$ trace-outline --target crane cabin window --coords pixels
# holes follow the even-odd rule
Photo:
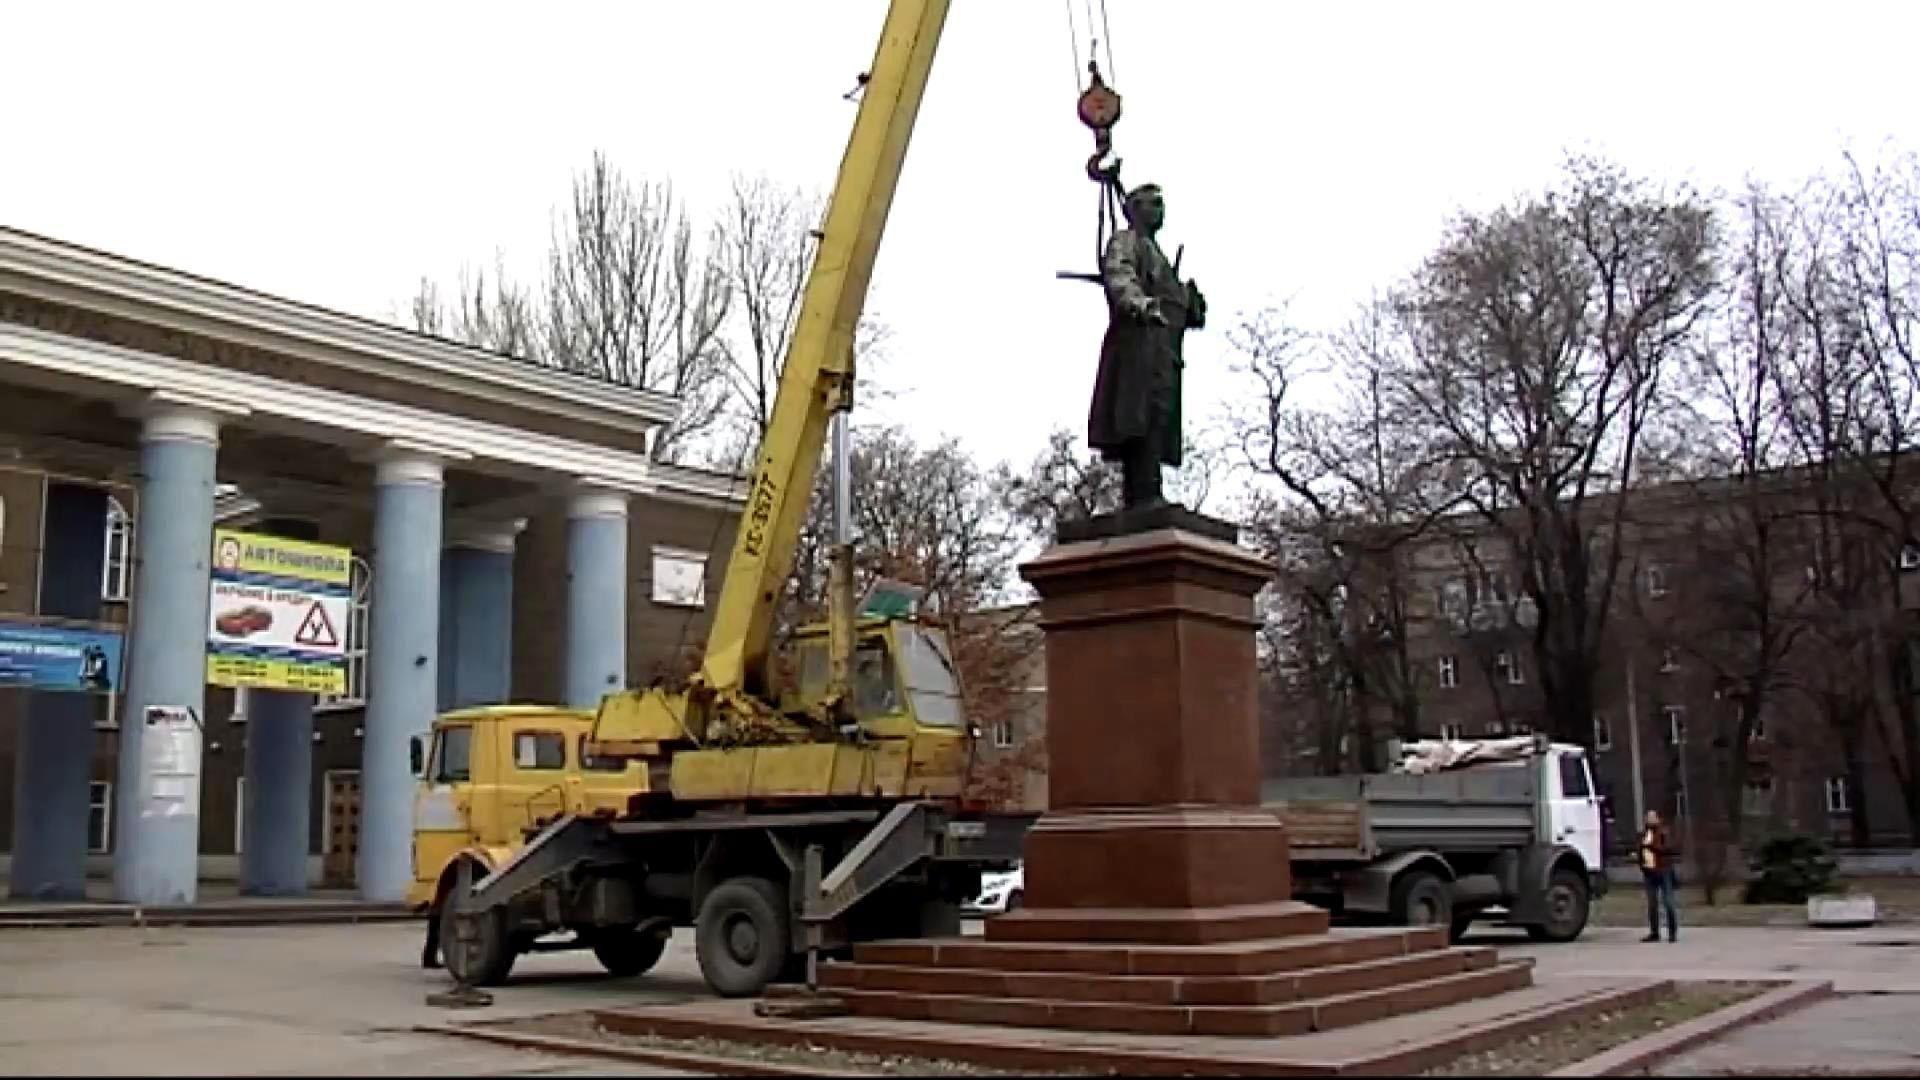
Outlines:
[[[852,659],[852,705],[855,718],[863,720],[899,714],[903,709],[903,700],[893,668],[893,658],[885,638],[875,636],[860,639]],[[823,636],[799,643],[794,650],[802,705],[819,701],[825,696],[830,678],[828,642]]]
[[[904,673],[918,723],[941,727],[959,727],[961,722],[961,707],[957,672],[943,636],[921,627],[902,626],[900,637]]]

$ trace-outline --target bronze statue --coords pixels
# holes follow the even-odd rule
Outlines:
[[[1155,240],[1166,215],[1160,187],[1145,183],[1127,193],[1123,211],[1129,227],[1115,231],[1105,248],[1100,276],[1109,302],[1109,324],[1104,335],[1088,423],[1088,441],[1106,460],[1119,462],[1123,475],[1123,510],[1148,509],[1165,505],[1161,482],[1161,466],[1179,466],[1183,446],[1181,412],[1182,345],[1185,331],[1205,326],[1205,300],[1193,282],[1179,280],[1177,259],[1171,264]]]

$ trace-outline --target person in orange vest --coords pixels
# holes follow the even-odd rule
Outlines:
[[[1647,900],[1649,931],[1643,942],[1659,942],[1660,914],[1664,908],[1670,943],[1677,940],[1677,917],[1675,899],[1675,878],[1672,859],[1674,854],[1669,834],[1657,811],[1648,810],[1645,817],[1645,824],[1638,846],[1638,854]]]

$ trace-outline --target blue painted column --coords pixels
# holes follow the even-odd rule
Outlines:
[[[507,702],[511,690],[513,573],[516,538],[526,522],[522,520],[495,528],[469,527],[454,532],[441,558],[439,711]]]
[[[30,693],[19,730],[14,791],[12,855],[8,894],[14,897],[47,900],[85,899],[89,787],[95,739],[94,721],[101,704],[94,693],[50,692]],[[91,621],[100,618],[107,496],[103,488],[51,481],[44,490],[38,614]]]
[[[135,534],[137,570],[132,605],[125,706],[120,718],[114,864],[115,891],[121,901],[149,906],[192,903],[197,895],[199,840],[199,778],[202,737],[197,727],[172,744],[173,753],[155,756],[164,745],[151,738],[145,718],[149,707],[183,707],[204,720],[211,544],[219,423],[210,412],[188,406],[157,403],[145,416],[142,440],[139,525]],[[157,768],[166,768],[172,775],[156,776]]]
[[[364,726],[359,843],[356,874],[360,897],[373,902],[402,902],[412,880],[412,788],[409,740],[430,732],[438,692],[439,594],[443,520],[443,468],[439,459],[426,455],[397,453],[380,461],[377,468],[372,587],[369,615],[368,703]]]
[[[624,492],[583,484],[572,493],[568,513],[567,585],[568,589],[565,692],[567,705],[581,709],[595,706],[605,694],[625,688],[627,669],[628,496]]]
[[[241,892],[261,896],[300,896],[308,893],[311,839],[313,697],[311,693],[252,689],[247,692],[244,768],[246,778],[240,865]],[[291,540],[318,541],[320,531],[311,521],[276,518],[263,523],[258,532]]]

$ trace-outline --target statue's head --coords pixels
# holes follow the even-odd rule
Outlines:
[[[1157,184],[1146,183],[1133,188],[1125,197],[1123,212],[1130,225],[1148,232],[1155,232],[1164,224],[1165,208],[1161,189]]]

